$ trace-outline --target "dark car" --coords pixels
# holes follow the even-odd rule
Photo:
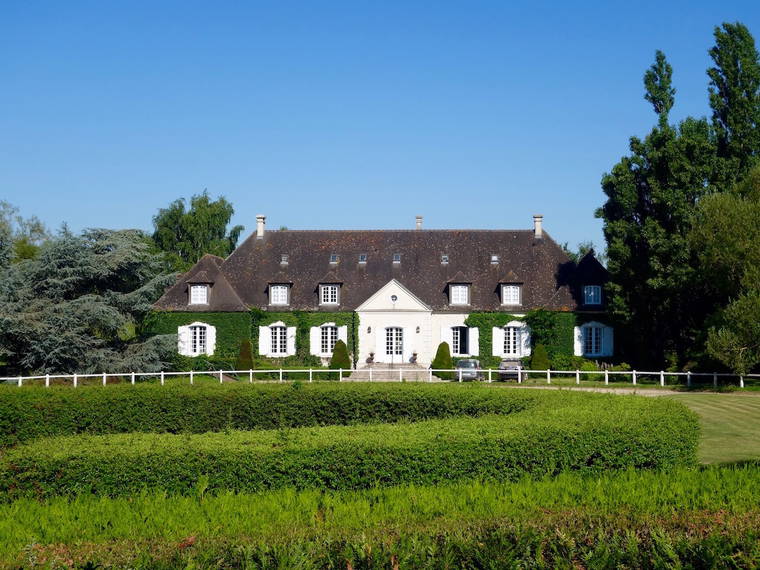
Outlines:
[[[472,381],[480,379],[480,361],[473,359],[461,359],[456,364],[457,373],[455,379],[459,380],[461,376],[461,381]]]
[[[521,367],[521,363],[517,360],[504,359],[499,362],[499,380],[503,381],[510,380],[518,380],[519,376],[519,371]]]

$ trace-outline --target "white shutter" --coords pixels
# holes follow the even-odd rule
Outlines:
[[[520,328],[521,334],[521,356],[526,357],[531,355],[531,331],[529,326],[525,323],[523,323]]]
[[[267,326],[260,326],[259,329],[258,352],[259,356],[270,356],[271,350],[271,329]]]
[[[503,356],[504,352],[504,329],[501,327],[492,327],[492,356]]]
[[[287,356],[292,356],[296,354],[296,333],[297,327],[287,327]]]
[[[453,354],[453,331],[451,327],[441,327],[440,334],[440,343],[446,342],[448,344],[450,352]]]
[[[573,330],[574,340],[574,356],[583,356],[583,344],[582,331],[581,327],[576,326]]]
[[[418,358],[420,353],[417,349],[415,340],[416,340],[415,327],[403,327],[403,354],[402,356],[404,364],[408,364],[413,352],[418,352]]]
[[[386,356],[386,332],[384,327],[378,326],[375,329],[376,338],[375,357],[375,362],[389,362],[390,360]]]
[[[601,356],[613,356],[614,352],[614,331],[613,327],[609,326],[605,326],[603,330],[602,351]]]
[[[469,354],[475,356],[479,356],[479,327],[469,327],[469,339],[468,337],[469,344]]]
[[[214,354],[215,350],[216,340],[216,328],[210,325],[206,325],[206,339],[207,347],[206,354],[210,356]]]
[[[191,351],[190,326],[180,326],[177,331],[178,339],[178,353],[181,355],[192,356]]]
[[[348,349],[347,329],[349,328],[346,326],[339,326],[338,329],[338,340],[340,340],[344,342],[345,343]],[[350,350],[349,348],[349,352],[350,354]]]
[[[321,356],[321,327],[310,327],[310,355]]]

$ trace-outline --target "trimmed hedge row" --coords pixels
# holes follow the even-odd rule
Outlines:
[[[521,477],[553,475],[568,469],[589,472],[628,468],[664,468],[695,464],[698,429],[696,416],[679,403],[666,400],[563,392],[543,392],[531,409],[505,416],[493,415],[406,423],[298,428],[263,431],[173,435],[169,434],[127,434],[49,438],[7,450],[0,463],[0,492],[7,500],[28,495],[39,497],[88,493],[116,496],[128,495],[146,488],[176,494],[195,493],[198,486],[212,490],[256,491],[284,487],[334,489],[356,489],[405,483],[437,484],[457,479],[514,480]]]
[[[411,421],[465,415],[476,416],[488,413],[506,414],[525,409],[536,402],[538,394],[477,386],[406,384],[297,384],[258,385],[236,384],[196,386],[124,385],[81,387],[56,387],[0,388],[0,446],[5,447],[36,438],[83,433],[94,434],[141,432],[172,433],[199,433],[232,429],[241,430],[380,422]]]

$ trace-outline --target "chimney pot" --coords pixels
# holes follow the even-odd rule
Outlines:
[[[256,215],[256,236],[258,240],[264,237],[265,229],[265,225],[266,215]]]
[[[423,216],[419,215],[417,216],[416,217],[416,229],[418,230],[422,229],[423,220]]]
[[[543,239],[543,230],[542,225],[543,219],[543,215],[533,215],[534,228],[533,226],[534,232],[534,239]]]

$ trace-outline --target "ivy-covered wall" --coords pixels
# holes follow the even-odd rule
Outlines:
[[[319,366],[321,362],[319,357],[310,354],[310,329],[332,321],[338,326],[347,326],[347,347],[354,360],[358,352],[358,316],[353,312],[336,312],[332,313],[299,311],[283,312],[273,312],[251,309],[251,329],[254,354],[257,354],[258,346],[259,326],[267,326],[273,323],[280,321],[291,327],[296,327],[296,355],[285,358],[271,359],[272,361],[284,366],[295,365],[308,365]],[[265,357],[258,356],[260,361]]]

